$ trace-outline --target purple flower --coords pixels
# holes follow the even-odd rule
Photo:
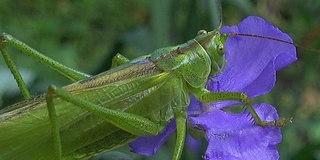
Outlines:
[[[227,112],[220,110],[215,111],[207,112],[196,118],[189,118],[195,124],[199,124],[205,128],[206,132],[206,138],[209,143],[204,159],[244,159],[248,160],[250,159],[254,160],[259,159],[271,159],[269,160],[279,159],[279,155],[276,146],[282,139],[281,135],[280,128],[276,127],[262,127],[254,124],[251,116],[249,112],[245,112],[240,114],[231,114]],[[278,116],[276,112],[275,108],[268,104],[255,104],[254,108],[261,119],[265,120],[270,121],[278,119]]]
[[[210,104],[210,109],[196,117],[190,116],[203,110],[203,103],[199,102],[192,96],[188,111],[188,122],[195,126],[201,126],[205,131],[205,136],[209,143],[207,150],[203,158],[206,159],[279,159],[279,154],[275,146],[282,140],[280,128],[276,127],[262,127],[254,124],[251,114],[247,111],[238,114],[234,114],[220,110],[222,108],[230,105],[230,102],[218,102]],[[276,79],[276,71],[292,63],[297,60],[295,46],[264,38],[241,36],[230,36],[225,43],[226,52],[225,56],[227,63],[221,74],[214,75],[214,81],[208,79],[207,88],[214,92],[222,91],[237,92],[244,92],[251,98],[268,93],[274,87]],[[242,21],[238,26],[224,27],[220,31],[226,34],[231,33],[252,34],[275,38],[291,42],[293,41],[289,36],[262,19],[258,17],[251,16]],[[134,152],[149,156],[154,154],[169,135],[175,131],[175,123],[171,122],[161,134],[151,137],[142,137],[131,143],[130,144]],[[275,108],[268,104],[263,103],[261,104],[254,104],[253,106],[260,118],[267,121],[277,120],[278,116]]]

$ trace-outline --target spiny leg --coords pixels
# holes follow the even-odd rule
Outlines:
[[[55,109],[53,99],[54,101],[54,92],[51,91],[53,90],[48,89],[48,92],[46,96],[46,101],[48,110],[48,114],[51,125],[52,134],[53,138],[54,149],[58,160],[62,160],[62,149],[60,133],[59,128],[59,124],[57,120],[57,116],[56,111]]]
[[[58,97],[77,106],[90,112],[95,115],[99,116],[103,118],[108,122],[118,127],[123,130],[138,136],[144,136],[157,135],[162,129],[158,125],[146,118],[133,114],[101,107],[92,103],[80,99],[66,91],[57,87],[51,85],[48,89],[46,99],[53,136],[54,147],[58,159],[60,160],[63,154],[62,149],[60,134],[59,124],[57,120],[57,116],[54,105],[54,100]]]
[[[58,62],[53,60],[50,58],[46,56],[45,56],[36,50],[32,48],[26,44],[20,41],[12,36],[8,34],[3,33],[0,37],[0,44],[1,52],[4,52],[1,50],[5,50],[5,47],[8,46],[12,46],[23,53],[24,53],[29,56],[34,58],[44,64],[52,68],[63,75],[69,78],[70,80],[75,81],[76,81],[89,77],[89,75],[77,71],[65,66]]]
[[[258,115],[252,106],[252,104],[246,104],[246,106],[245,106],[249,111],[254,119],[254,120],[258,125],[263,126],[273,126],[282,127],[289,121],[291,124],[292,122],[292,118],[288,119],[283,117],[280,117],[279,120],[271,121],[267,122],[269,121],[262,121],[260,117]]]
[[[52,85],[48,87],[48,93],[53,94],[57,97],[59,97],[62,99],[90,112],[94,115],[104,118],[106,121],[120,128],[121,129],[131,133],[135,135],[142,136],[147,136],[154,135],[158,134],[161,130],[158,125],[148,119],[141,116],[121,111],[114,110],[97,105],[87,101],[81,99],[60,88],[59,88]]]
[[[198,100],[205,103],[219,101],[230,101],[234,100],[239,101],[245,103],[245,108],[246,106],[257,124],[261,126],[274,126],[281,127],[285,125],[288,120],[286,118],[280,118],[279,120],[271,121],[262,121],[252,106],[252,103],[248,96],[244,93],[238,92],[211,92],[205,89],[193,89],[195,95]],[[291,120],[291,119],[289,120],[290,122]]]
[[[176,141],[175,148],[172,160],[179,160],[182,154],[184,146],[184,144],[186,137],[186,127],[187,129],[186,122],[186,113],[184,112],[180,112],[182,113],[176,114],[176,124],[177,132],[176,130],[177,136]]]
[[[21,74],[12,60],[5,47],[5,46],[0,45],[0,50],[3,56],[5,61],[16,81],[20,90],[21,94],[23,95],[24,99],[29,99],[31,96],[26,84],[23,79],[21,75]]]

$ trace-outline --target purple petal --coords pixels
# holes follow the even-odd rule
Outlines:
[[[227,64],[222,73],[216,76],[217,81],[209,85],[213,91],[225,91],[246,92],[250,98],[269,92],[274,87],[275,81],[275,71],[276,71],[288,65],[297,60],[295,46],[265,38],[259,38],[243,36],[230,36],[225,43],[226,51],[226,56]],[[238,26],[224,27],[221,30],[222,33],[235,33],[252,34],[276,38],[290,42],[292,42],[292,40],[289,36],[262,19],[258,17],[251,16],[242,21]]]
[[[209,143],[204,159],[245,159],[249,160],[262,159],[268,160],[269,159],[279,159],[279,154],[275,146],[280,142],[282,138],[280,128],[276,127],[262,127],[257,125],[253,123],[252,116],[247,112],[239,114],[232,114],[219,110],[208,112],[198,117],[189,118],[191,122],[195,125],[199,125],[203,126],[206,130],[206,138]],[[253,106],[255,110],[262,120],[272,121],[273,120],[277,120],[278,118],[275,108],[268,104],[257,104]]]
[[[129,142],[129,146],[133,149],[131,151],[135,153],[142,154],[142,155],[151,156],[155,154],[159,149],[161,146],[167,139],[176,129],[176,125],[175,120],[172,120],[166,127],[163,131],[163,132],[155,136],[145,137],[140,137],[138,138],[134,141],[130,143]]]
[[[205,107],[204,103],[203,103],[196,99],[194,95],[191,95],[190,98],[190,104],[188,108],[188,115],[191,116],[195,115],[196,116],[201,114],[205,111]]]
[[[189,150],[196,151],[200,148],[201,144],[201,140],[200,139],[196,139],[192,137],[192,136],[188,134],[186,140],[187,148],[188,146]]]

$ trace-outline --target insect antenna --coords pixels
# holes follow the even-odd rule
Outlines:
[[[298,48],[304,49],[307,50],[318,53],[320,53],[320,50],[316,49],[306,46],[300,45],[295,43],[280,39],[272,37],[265,36],[252,34],[240,33],[230,33],[227,35],[232,36],[243,36],[257,38],[263,38],[271,40],[280,42],[293,45]]]
[[[222,22],[223,17],[222,10],[222,5],[220,0],[218,0],[218,2],[220,5],[219,6],[220,20],[218,28],[221,28],[222,26],[223,20]]]
[[[222,5],[220,0],[209,0],[205,1],[207,2],[206,4],[208,8],[209,13],[211,25],[214,28],[211,30],[220,29],[222,26]]]

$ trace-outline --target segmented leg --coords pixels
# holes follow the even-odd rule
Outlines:
[[[77,81],[85,78],[91,76],[84,73],[77,71],[65,66],[58,62],[53,60],[50,58],[42,54],[38,51],[32,48],[26,44],[20,41],[12,36],[8,34],[3,33],[3,34],[0,38],[0,45],[1,51],[2,53],[6,46],[11,46],[15,48],[25,54],[29,56],[34,58],[40,62],[52,68],[63,75],[67,77],[71,80],[73,81]]]
[[[48,114],[51,125],[52,132],[55,152],[58,160],[62,160],[62,150],[61,139],[59,129],[59,124],[57,120],[57,116],[56,111],[55,109],[53,100],[54,100],[54,91],[49,89],[47,94],[46,97],[46,101],[48,110]]]
[[[138,115],[133,114],[101,107],[97,105],[83,100],[76,97],[72,95],[68,92],[64,90],[54,86],[49,86],[47,95],[46,100],[49,114],[49,118],[51,123],[52,131],[54,139],[54,146],[56,151],[57,157],[62,158],[62,149],[59,130],[59,124],[54,106],[54,101],[56,97],[60,98],[90,112],[95,115],[99,116],[103,118],[108,122],[120,128],[121,129],[138,136],[144,136],[157,135],[162,129],[156,124],[148,119]]]
[[[29,99],[31,96],[26,84],[23,79],[21,75],[21,74],[12,60],[10,56],[5,48],[5,46],[0,45],[0,50],[3,56],[6,63],[14,77],[17,83],[21,93],[23,95],[24,99]]]
[[[103,118],[108,122],[126,131],[136,135],[143,136],[154,135],[158,134],[161,130],[159,129],[158,125],[148,119],[141,116],[125,112],[109,109],[83,100],[78,98],[77,97],[72,95],[68,92],[52,85],[50,85],[48,91],[49,94],[53,94],[58,97],[59,97],[64,100],[82,108],[90,112],[95,115],[99,116]]]
[[[234,100],[238,101],[243,102],[251,114],[257,124],[261,126],[274,126],[281,127],[285,125],[288,120],[285,118],[280,118],[279,120],[271,121],[262,121],[252,106],[252,103],[248,96],[244,93],[238,92],[211,92],[205,89],[193,89],[195,94],[196,98],[202,102],[206,103],[210,102],[221,101],[230,101]],[[289,121],[291,122],[291,118]]]
[[[173,157],[172,159],[175,160],[179,160],[182,154],[184,146],[184,144],[186,137],[186,127],[187,129],[186,120],[186,115],[185,113],[181,113],[181,115],[176,115],[176,124],[177,132],[176,130],[177,135],[175,147]]]

